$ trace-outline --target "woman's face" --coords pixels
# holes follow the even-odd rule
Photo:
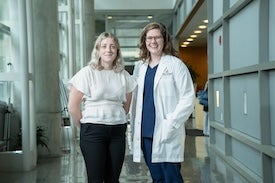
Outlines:
[[[106,38],[101,41],[99,49],[99,56],[101,63],[102,66],[107,69],[111,69],[113,65],[113,62],[117,56],[118,49],[116,45],[114,40],[111,38]]]
[[[146,35],[146,46],[148,50],[151,54],[152,55],[158,55],[158,56],[162,55],[162,51],[164,46],[164,40],[160,30],[158,29],[151,29],[153,30],[149,30]]]

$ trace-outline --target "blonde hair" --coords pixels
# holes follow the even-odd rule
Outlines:
[[[100,62],[99,51],[100,45],[103,39],[110,38],[112,38],[114,41],[117,48],[117,56],[114,61],[113,64],[113,70],[116,72],[122,72],[120,71],[124,70],[124,61],[121,53],[120,46],[118,39],[114,34],[106,32],[104,32],[100,34],[96,40],[93,50],[91,54],[91,59],[89,63],[87,64],[89,65],[93,68],[98,70],[102,70],[104,69]]]

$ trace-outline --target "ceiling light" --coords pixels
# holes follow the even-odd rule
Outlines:
[[[198,34],[203,32],[200,30],[195,30],[194,33]]]
[[[185,45],[187,45],[191,43],[186,41],[182,43]]]
[[[146,19],[142,20],[115,20],[115,22],[120,23],[143,23],[150,22],[150,20]]]
[[[189,38],[188,37],[187,41],[193,41],[195,39]]]
[[[181,45],[181,47],[187,47],[187,45]]]
[[[196,38],[198,36],[196,35],[190,35],[191,38]]]
[[[199,26],[198,27],[198,28],[203,29],[207,28],[207,26],[205,25],[201,25]]]
[[[152,19],[154,17],[152,15],[148,15],[147,17],[148,19]]]
[[[208,23],[208,20],[207,19],[202,21],[205,23]]]
[[[111,16],[107,16],[107,19],[112,19],[114,17]]]

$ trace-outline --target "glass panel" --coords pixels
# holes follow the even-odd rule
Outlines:
[[[76,66],[77,70],[80,70],[82,66],[81,51],[81,32],[80,27],[79,25],[75,25],[75,52]]]
[[[9,14],[9,0],[1,0],[0,7],[0,23],[1,23],[8,26],[9,24],[9,19],[10,21]]]
[[[8,82],[6,81],[0,81],[0,101],[3,101],[8,102],[5,100],[10,97],[8,93]]]
[[[139,53],[139,52],[138,48],[134,47],[136,48],[121,48],[121,52],[123,57],[125,58],[123,59],[130,58],[137,58]]]
[[[11,105],[13,94],[14,82],[12,81],[0,81],[0,152],[5,151],[17,150],[21,149],[21,137],[19,140],[18,136],[20,127],[20,123],[19,118],[16,118],[15,112],[13,109],[13,105]]]
[[[6,83],[4,82],[0,82],[0,152],[3,151],[7,151],[7,143],[5,140],[4,130],[5,122],[6,104],[3,100],[3,96],[6,96],[6,94],[4,94]]]
[[[121,48],[122,47],[130,46],[137,47],[139,39],[137,38],[122,38],[118,37],[120,44]]]
[[[65,37],[66,39],[67,31],[67,13],[59,13],[59,44],[60,52],[62,53],[66,53],[66,47],[62,40],[66,40]]]
[[[6,34],[1,30],[0,31],[0,73],[3,72],[9,72],[11,71],[10,66],[11,68],[11,57],[10,53],[11,49],[11,40],[10,36]]]
[[[129,37],[133,36],[135,37],[139,37],[140,33],[141,33],[142,29],[116,29],[116,34],[118,37],[125,36]]]
[[[60,73],[62,78],[67,78],[68,76],[68,67],[67,69],[68,63],[68,46],[67,48],[68,42],[68,34],[67,30],[68,30],[67,24],[68,26],[67,21],[68,19],[67,12],[64,12],[60,13],[59,11],[59,40],[60,58],[60,62],[61,60],[60,67]]]
[[[67,5],[67,3],[68,5],[67,0],[58,0],[58,5]]]
[[[75,19],[80,19],[80,10],[81,12],[80,7],[80,0],[76,0],[74,1],[75,9],[74,7],[75,11]]]
[[[17,41],[18,29],[17,25],[11,26],[11,19],[15,20],[16,13],[16,6],[14,6],[15,2],[8,0],[1,0],[0,7],[0,72],[2,77],[0,77],[0,152],[7,151],[20,150],[22,146],[21,138],[19,138],[21,125],[20,114],[17,109],[21,107],[20,102],[20,91],[21,83],[18,81],[5,81],[5,77],[6,79],[10,73],[7,72],[15,72],[13,70],[16,59],[13,59],[16,57],[16,53],[12,53],[12,46],[11,41],[10,30],[13,28],[14,41]]]

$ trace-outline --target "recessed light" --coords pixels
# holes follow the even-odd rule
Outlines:
[[[203,32],[200,30],[195,30],[194,33],[198,34]]]
[[[189,38],[188,37],[187,41],[193,41],[195,39]]]
[[[107,19],[112,19],[114,17],[111,16],[107,16]]]
[[[205,25],[201,25],[199,26],[198,27],[198,28],[203,29],[207,28],[207,26]]]
[[[191,38],[196,38],[198,36],[196,35],[190,35]]]
[[[187,45],[191,43],[186,41],[182,43],[185,45]]]
[[[208,20],[206,19],[202,21],[205,23],[208,23]]]
[[[152,19],[154,17],[152,15],[148,15],[147,17],[148,19]]]

